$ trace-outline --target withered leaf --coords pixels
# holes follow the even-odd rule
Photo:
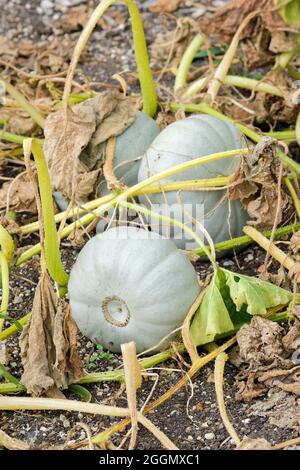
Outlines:
[[[182,0],[156,0],[156,2],[149,8],[151,12],[160,13],[171,13],[177,10]]]
[[[237,447],[236,450],[241,450],[245,451],[252,450],[271,450],[272,448],[271,444],[265,439],[263,438],[257,438],[253,439],[246,436]]]
[[[298,231],[294,233],[291,239],[290,246],[293,253],[296,254],[300,251],[300,230],[298,230]]]
[[[86,198],[93,192],[100,174],[105,152],[103,145],[109,137],[121,134],[135,119],[138,108],[138,100],[133,97],[125,97],[116,90],[109,90],[68,109],[66,116],[63,109],[50,114],[46,120],[44,132],[45,136],[44,150],[48,165],[53,189],[60,192],[70,200],[74,192],[77,200]]]
[[[32,310],[32,315],[29,322],[25,327],[20,338],[21,357],[24,370],[21,381],[29,393],[35,396],[46,394],[50,396],[61,396],[61,390],[67,389],[68,385],[78,380],[83,376],[82,365],[76,350],[76,326],[70,314],[69,306],[55,294],[53,287],[48,274],[43,273],[36,289]]]
[[[240,356],[241,360],[257,370],[261,368],[270,367],[274,367],[279,365],[287,368],[293,364],[288,358],[282,343],[283,331],[282,327],[278,324],[260,316],[254,316],[249,325],[243,325],[237,334],[237,341],[239,346]]]
[[[5,182],[0,190],[0,209],[3,209],[7,207],[7,200],[9,204],[9,209],[13,210],[17,212],[25,212],[36,213],[37,211],[34,189],[26,174],[20,174],[11,182]]]
[[[265,137],[262,141],[257,144],[253,152],[252,158],[247,161],[243,160],[233,180],[237,182],[229,190],[229,199],[240,199],[248,212],[250,219],[247,223],[254,226],[258,229],[265,230],[273,228],[275,219],[278,225],[285,221],[291,215],[293,205],[290,197],[287,193],[283,184],[281,187],[281,191],[280,195],[281,199],[279,210],[278,209],[278,183],[281,166],[281,162],[276,156],[277,141],[271,138]],[[283,177],[285,174],[285,170],[283,170]]]
[[[269,392],[267,397],[262,401],[258,401],[252,404],[250,408],[250,415],[255,416],[266,417],[271,425],[286,429],[291,429],[299,431],[300,419],[300,412],[299,401],[296,396],[288,394],[282,390],[280,390],[273,388]]]
[[[30,450],[30,445],[25,442],[15,438],[13,438],[6,434],[4,431],[0,430],[0,447],[3,447],[9,450]]]
[[[243,31],[242,38],[253,37],[264,27],[270,31],[283,30],[288,28],[279,14],[274,8],[273,0],[260,0],[258,3],[257,0],[232,0],[222,8],[217,10],[215,14],[210,17],[206,17],[199,23],[202,31],[215,37],[223,42],[229,42],[233,36],[238,27],[247,16],[254,11],[258,11],[258,15],[252,20],[249,23]]]

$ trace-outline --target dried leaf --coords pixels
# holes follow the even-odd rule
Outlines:
[[[257,144],[254,150],[252,159],[247,162],[243,160],[242,165],[238,170],[233,180],[237,182],[229,192],[229,199],[240,199],[246,208],[251,219],[247,223],[259,229],[263,230],[272,229],[277,215],[277,223],[281,225],[291,214],[293,205],[290,197],[287,193],[283,184],[281,191],[281,202],[278,214],[277,212],[278,208],[278,180],[280,172],[281,164],[275,154],[278,142],[271,138],[266,137],[261,142]]]
[[[256,370],[263,369],[267,366],[269,367],[286,366],[286,368],[290,367],[292,363],[287,357],[282,341],[283,333],[283,328],[278,324],[262,317],[258,316],[254,316],[249,325],[243,325],[237,334],[237,341],[240,349],[239,350],[240,357],[242,361],[250,365],[251,368]]]
[[[259,11],[259,14],[247,26],[243,32],[242,38],[247,38],[256,36],[259,31],[264,28],[270,31],[283,30],[288,28],[279,14],[274,8],[273,0],[260,0],[259,5],[257,0],[233,0],[217,11],[215,14],[209,17],[204,18],[200,23],[201,30],[206,33],[210,34],[223,42],[229,42],[232,38],[237,28],[246,17],[251,13],[255,11]]]
[[[66,389],[68,385],[76,381],[83,376],[81,362],[76,351],[76,326],[70,315],[69,306],[55,294],[48,274],[42,274],[35,294],[30,321],[24,328],[20,338],[21,355],[24,372],[20,382],[26,387],[28,392],[37,397],[45,393],[52,396],[61,396],[60,390]]]
[[[296,231],[291,238],[290,245],[291,249],[294,254],[297,254],[300,250],[300,230]]]
[[[115,90],[108,90],[67,110],[67,117],[62,109],[49,115],[46,121],[44,151],[48,164],[53,190],[60,192],[70,200],[75,191],[77,200],[87,198],[94,190],[100,174],[105,152],[103,145],[110,137],[120,135],[134,121],[138,107],[137,99],[132,97],[125,97]]]
[[[182,0],[156,0],[156,2],[149,8],[151,12],[160,13],[171,13],[177,10]]]
[[[271,445],[266,439],[262,438],[257,438],[253,439],[246,436],[237,447],[236,450],[241,450],[245,451],[252,450],[272,450],[272,446]]]
[[[9,204],[9,209],[18,212],[24,212],[37,213],[37,208],[36,206],[34,189],[26,174],[20,174],[11,182],[5,182],[0,190],[0,209],[3,209],[7,207],[7,200]]]
[[[0,119],[4,119],[6,122],[4,130],[11,133],[24,135],[27,136],[31,136],[36,128],[36,123],[30,118],[26,112],[19,109],[5,107],[1,109],[0,115]]]
[[[0,447],[3,447],[9,450],[30,450],[30,445],[25,442],[11,437],[1,430],[0,431]]]
[[[251,405],[249,416],[258,416],[268,418],[269,424],[284,429],[291,429],[299,432],[300,426],[300,413],[299,400],[293,395],[291,395],[281,390],[271,389],[267,397],[262,401],[258,401]]]

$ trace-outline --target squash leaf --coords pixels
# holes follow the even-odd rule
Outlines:
[[[287,24],[292,27],[296,27],[300,25],[300,4],[299,0],[291,0],[287,2],[287,0],[274,0],[275,5],[278,6],[283,5],[279,10],[279,12],[282,17]]]
[[[281,305],[286,305],[291,301],[293,296],[291,292],[259,279],[231,272],[227,270],[219,268],[215,273],[198,309],[193,318],[190,329],[190,333],[193,340],[196,345],[206,344],[212,341],[218,336],[232,332],[238,327],[245,323],[250,322],[252,315],[266,315],[269,309]]]

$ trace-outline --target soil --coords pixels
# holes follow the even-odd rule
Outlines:
[[[214,384],[211,378],[213,365],[208,365],[193,379],[193,383],[183,388],[173,397],[148,416],[180,449],[233,449],[234,445],[222,423],[216,402]],[[113,423],[115,419],[63,412],[6,412],[0,411],[0,428],[11,436],[26,440],[33,446],[48,445],[62,445],[68,440],[84,439],[86,435],[82,428],[76,427],[74,435],[69,433],[77,423],[87,423],[93,435],[100,432]],[[45,41],[57,36],[62,39],[66,35],[76,41],[81,27],[63,34],[56,25],[62,14],[67,11],[67,7],[62,7],[63,1],[0,0],[0,9],[7,12],[0,17],[0,34],[18,41],[29,38],[38,41]],[[134,57],[131,42],[130,26],[125,8],[119,5],[117,9],[127,20],[106,31],[98,27],[90,41],[80,68],[89,81],[108,81],[113,74],[125,69],[134,70]],[[266,418],[249,415],[249,405],[235,401],[236,388],[235,383],[236,368],[228,363],[225,373],[225,398],[229,416],[240,436],[264,437],[273,444],[297,437],[299,433],[269,425]],[[33,259],[25,265],[13,270],[11,274],[11,301],[9,307],[9,314],[17,319],[30,311],[35,288],[39,277],[37,260]],[[104,359],[94,345],[84,337],[78,337],[79,352],[86,365],[86,369],[93,372],[111,370],[120,365],[120,357],[116,354]],[[220,264],[232,270],[252,275],[257,275],[257,270],[264,262],[265,254],[256,247],[250,246],[235,257],[221,259]],[[151,400],[160,396],[179,380],[187,369],[183,363],[176,358],[156,367],[153,372],[159,375],[159,379]],[[120,385],[111,382],[95,384],[87,386],[95,403],[112,403],[126,407],[126,396],[125,392],[118,396]],[[150,0],[142,0],[137,2],[142,9],[147,39],[150,43],[163,28],[164,18],[149,11]],[[208,0],[199,2],[184,2],[184,6],[175,12],[176,16],[195,16],[201,2],[205,15],[226,2]],[[9,357],[7,367],[18,378],[22,373],[20,362],[18,340],[16,336],[9,339],[6,344]],[[148,431],[140,427],[138,436],[137,449],[159,449],[160,445]],[[78,251],[64,241],[62,253],[65,266],[69,271],[75,261]],[[150,377],[145,381],[138,395],[139,408],[143,405],[154,384]],[[200,277],[204,279],[210,271],[209,264],[204,261],[196,264]],[[113,438],[113,442],[118,445],[123,436],[116,434]],[[27,240],[25,244],[37,242],[34,236],[33,241]],[[184,355],[184,360],[189,361],[188,357]]]

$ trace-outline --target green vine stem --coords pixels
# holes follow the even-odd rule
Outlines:
[[[59,248],[59,243],[54,216],[54,212],[50,179],[44,154],[39,142],[34,139],[26,139],[23,144],[24,148],[24,155],[28,155],[32,152],[35,161],[38,177],[38,181],[43,217],[43,224],[42,228],[44,231],[45,241],[44,239],[45,257],[47,268],[51,276],[58,285],[63,286],[67,285],[68,280],[68,276],[65,272],[62,263]]]
[[[153,184],[148,186],[142,190],[135,192],[132,196],[137,196],[141,195],[172,191],[201,191],[217,189],[219,190],[224,189],[230,183],[230,176],[228,177],[220,177],[197,180],[186,180],[160,184]],[[68,219],[76,217],[84,212],[91,211],[103,204],[112,200],[115,198],[115,194],[111,194],[106,196],[90,201],[79,207],[74,208],[68,212]],[[35,232],[39,230],[39,222],[34,222],[20,227],[20,234],[25,235]],[[55,215],[55,222],[58,223],[65,217],[66,212],[65,211]]]
[[[221,252],[233,249],[250,244],[253,242],[251,237],[247,235],[235,238],[215,244],[214,246],[216,253]],[[279,240],[282,237],[294,233],[300,229],[300,222],[294,224],[279,228],[275,232],[275,240]],[[270,238],[272,234],[272,231],[266,231],[262,233],[265,237]],[[205,254],[203,250],[192,250],[200,256],[204,256]],[[208,245],[206,248],[209,249]]]
[[[1,269],[2,291],[2,296],[1,300],[0,311],[1,315],[6,315],[7,313],[9,302],[9,272],[8,261],[3,251],[0,251],[0,261]],[[0,318],[0,334],[2,330],[4,323],[5,320],[2,318]]]
[[[144,112],[150,115],[151,117],[155,115],[157,108],[157,95],[150,66],[142,19],[137,6],[132,0],[119,0],[119,2],[115,0],[102,0],[96,8],[89,19],[80,36],[75,47],[69,68],[65,85],[63,97],[63,104],[65,109],[67,108],[69,96],[71,91],[72,82],[79,59],[97,23],[106,10],[114,3],[120,3],[126,4],[131,18],[135,55],[141,89],[144,101]]]
[[[177,92],[181,88],[185,86],[189,69],[196,54],[199,50],[203,44],[205,37],[202,33],[198,33],[193,39],[185,51],[183,55],[180,63],[178,68],[175,80],[174,91]]]
[[[300,112],[299,112],[297,118],[296,123],[296,127],[295,129],[296,133],[296,137],[299,147],[300,145]]]
[[[12,383],[16,385],[19,385],[19,381],[11,374],[7,370],[1,362],[0,365],[0,377],[2,376],[6,381]]]
[[[12,237],[9,233],[3,226],[4,225],[0,224],[0,243],[1,249],[5,257],[8,262],[13,258],[15,246],[14,247],[14,242]]]
[[[171,103],[170,108],[174,111],[181,109],[189,113],[198,112],[208,114],[214,116],[232,123],[238,128],[248,137],[252,140],[257,143],[261,141],[264,136],[233,120],[213,108],[203,101],[202,103],[196,104],[187,104]],[[294,170],[300,176],[300,165],[294,160],[289,157],[283,152],[281,150],[277,150],[276,154],[279,159],[287,166]]]
[[[286,176],[285,181],[284,179],[286,185],[289,190],[290,193],[293,200],[294,205],[298,216],[300,219],[300,202],[296,191],[291,181]]]
[[[243,30],[250,20],[256,16],[258,12],[254,11],[247,15],[242,22],[234,35],[230,45],[228,49],[225,53],[221,62],[218,66],[210,83],[208,87],[207,95],[210,103],[214,103],[221,87],[230,68],[238,46],[241,34]]]
[[[245,148],[221,152],[197,158],[181,164],[177,165],[162,172],[152,176],[137,184],[130,188],[128,188],[118,195],[111,201],[100,206],[91,214],[87,214],[83,216],[78,220],[70,224],[64,228],[61,234],[61,238],[64,238],[74,231],[74,229],[88,224],[98,216],[102,216],[107,211],[114,205],[131,197],[137,192],[144,189],[149,185],[157,182],[174,174],[178,173],[187,169],[202,165],[210,162],[232,157],[240,153],[246,155],[251,154],[251,149]],[[18,266],[32,258],[35,255],[39,254],[41,247],[39,243],[26,251],[17,259],[16,264]]]
[[[0,397],[0,410],[60,410],[84,412],[99,415],[124,417],[125,416],[129,416],[130,412],[127,408],[123,408],[112,406],[81,402],[73,400],[62,399],[44,398],[16,397]]]
[[[263,82],[253,79],[245,77],[231,75],[227,75],[223,80],[224,85],[237,87],[250,90],[257,92],[261,92],[269,94],[280,97],[284,97],[284,93],[276,86]],[[190,97],[198,93],[202,90],[205,85],[207,81],[206,77],[197,80],[191,83],[185,93],[183,94],[183,98]]]
[[[209,242],[210,250],[207,250],[203,242],[196,234],[191,228],[177,220],[157,213],[142,206],[138,204],[128,203],[120,200],[119,205],[147,215],[153,217],[157,218],[159,220],[164,221],[170,224],[178,227],[185,231],[185,232],[191,236],[201,248],[205,253],[205,254],[212,264],[214,270],[217,270],[216,258],[215,254],[214,245],[207,231],[203,228],[203,233]]]
[[[292,51],[282,53],[276,57],[275,68],[279,66],[280,67],[284,69],[286,68],[295,56],[297,54],[300,52],[300,44],[299,44],[293,48]],[[300,38],[300,34],[299,37],[298,42]]]
[[[295,130],[284,130],[282,131],[277,131],[265,132],[264,135],[267,136],[272,137],[276,139],[281,141],[285,141],[290,142],[296,140],[296,134]]]
[[[0,77],[0,81],[4,84],[5,88],[12,98],[15,99],[21,108],[24,109],[33,120],[35,122],[42,128],[44,128],[45,122],[45,120],[40,114],[25,98],[21,93],[1,76]]]
[[[13,335],[14,334],[18,332],[18,330],[15,324],[13,324],[10,326],[1,332],[0,330],[0,341],[3,341],[7,339]],[[18,322],[21,326],[25,326],[28,322],[30,318],[31,314],[32,313],[29,313],[21,318]]]

